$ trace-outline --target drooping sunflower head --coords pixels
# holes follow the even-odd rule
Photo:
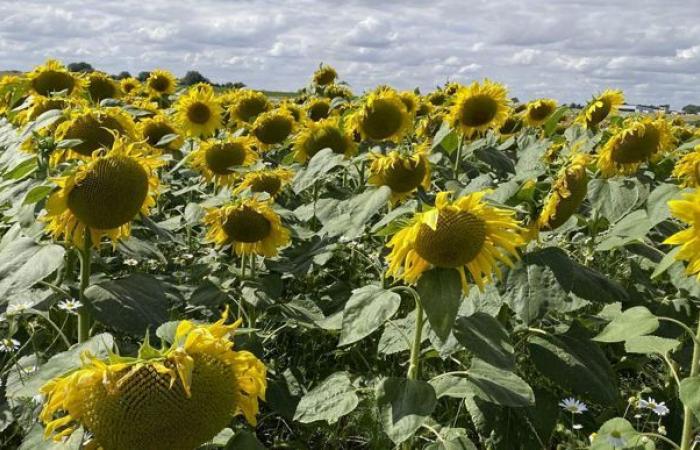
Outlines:
[[[233,251],[238,255],[254,254],[259,256],[272,257],[277,255],[278,249],[288,244],[290,240],[289,230],[282,225],[280,217],[271,207],[271,199],[263,200],[252,197],[238,200],[226,206],[209,210],[204,218],[204,222],[208,227],[207,240],[219,246],[231,245]]]
[[[407,110],[410,115],[416,116],[419,107],[421,102],[419,97],[412,91],[402,91],[399,95]]]
[[[635,117],[627,120],[607,141],[600,151],[598,159],[598,167],[603,175],[607,177],[618,175],[630,175],[636,172],[642,163],[656,160],[672,146],[673,140],[669,124],[663,117],[654,118],[650,117]]]
[[[374,141],[390,141],[398,143],[410,130],[412,123],[412,118],[398,93],[390,88],[383,87],[377,89],[370,93],[358,108],[351,116],[350,120],[363,139]]]
[[[522,130],[523,126],[523,121],[522,117],[518,115],[510,114],[498,130],[500,135],[506,137],[511,136],[517,133]]]
[[[524,120],[527,125],[533,127],[538,127],[545,123],[548,118],[553,114],[557,107],[557,101],[550,99],[538,99],[528,103],[524,112]]]
[[[97,150],[112,148],[115,140],[115,133],[133,139],[137,136],[136,126],[130,116],[121,109],[110,107],[95,109],[78,109],[71,111],[70,118],[59,125],[56,130],[56,140],[74,140],[75,144],[67,148],[55,150],[52,155],[52,163],[56,164],[67,158],[87,159]]]
[[[419,102],[415,113],[417,117],[424,117],[429,115],[434,109],[433,105],[424,98],[418,97]]]
[[[474,82],[468,86],[459,90],[456,95],[448,119],[452,127],[468,138],[477,133],[492,129],[499,129],[507,119],[509,110],[508,103],[507,89],[501,84],[486,79],[483,83]]]
[[[539,229],[547,231],[553,230],[564,224],[572,215],[576,213],[586,197],[588,181],[587,166],[591,161],[590,156],[585,154],[575,154],[570,159],[569,163],[563,167],[559,175],[552,185],[550,193],[545,201],[543,209],[537,221]]]
[[[89,98],[93,103],[98,104],[105,99],[115,99],[121,96],[120,86],[111,78],[106,74],[99,72],[92,72],[86,76],[87,92]]]
[[[236,169],[250,165],[258,159],[258,155],[252,148],[254,142],[250,137],[243,136],[239,137],[228,137],[222,140],[210,140],[201,142],[199,148],[192,154],[191,165],[208,181],[212,181],[218,186],[230,186],[239,176]]]
[[[152,117],[147,118],[138,123],[138,129],[140,137],[153,149],[159,151],[174,151],[179,149],[183,145],[184,140],[174,124],[165,116],[160,113]]]
[[[142,89],[141,83],[139,80],[133,77],[128,77],[120,80],[120,88],[122,92],[126,95],[133,95],[138,93]]]
[[[177,81],[174,75],[170,72],[165,70],[158,69],[151,72],[145,84],[151,97],[159,97],[172,94],[175,92],[177,85]]]
[[[247,89],[238,91],[235,96],[232,104],[229,110],[232,119],[248,123],[252,123],[258,115],[270,110],[272,106],[269,99],[264,93]]]
[[[368,180],[369,183],[378,186],[388,186],[392,192],[392,202],[396,203],[408,197],[421,185],[425,190],[429,189],[431,173],[428,158],[429,146],[426,142],[416,147],[413,154],[406,155],[394,150],[387,155],[371,154],[372,162],[370,168],[371,175]]]
[[[434,91],[429,94],[427,98],[429,103],[434,106],[441,106],[446,103],[449,97],[443,90],[439,90]]]
[[[345,99],[349,100],[353,97],[353,93],[347,86],[333,83],[325,86],[323,91],[325,96],[332,99],[340,97]]]
[[[693,150],[682,157],[676,164],[673,171],[672,176],[680,181],[680,187],[700,187],[700,145],[697,145]]]
[[[278,108],[258,115],[252,126],[251,131],[252,135],[265,147],[283,143],[292,133],[295,127],[295,121],[292,113],[284,108]]]
[[[31,106],[17,114],[19,123],[24,124],[35,120],[44,113],[53,110],[64,110],[71,106],[78,106],[78,104],[74,102],[70,102],[68,98],[60,97],[46,97],[37,95],[32,97]]]
[[[45,425],[45,436],[60,441],[68,437],[80,426],[92,433],[95,446],[105,450],[191,450],[210,440],[228,424],[235,415],[242,414],[251,425],[255,425],[259,407],[259,400],[264,400],[267,385],[265,365],[250,352],[234,350],[231,337],[241,323],[240,319],[232,324],[226,324],[228,309],[215,324],[196,324],[187,320],[180,321],[177,325],[173,345],[161,350],[151,347],[146,339],[142,345],[137,358],[120,357],[112,352],[108,358],[98,358],[86,352],[81,355],[81,366],[46,383],[40,390],[47,400],[39,417]]]
[[[65,92],[69,95],[79,95],[82,87],[82,80],[70,72],[59,62],[55,60],[47,60],[44,65],[37,67],[26,75],[29,82],[30,89],[32,93],[44,96],[49,96],[54,93]]]
[[[615,114],[620,106],[624,103],[624,96],[621,90],[612,90],[608,89],[592,99],[583,110],[578,118],[578,122],[582,123],[587,128],[594,128],[608,117]]]
[[[357,152],[357,146],[350,136],[340,127],[339,118],[329,118],[316,122],[310,122],[302,131],[298,133],[295,139],[294,150],[295,159],[300,163],[304,163],[320,151],[326,148],[330,148],[335,154],[342,154],[349,158]]]
[[[680,245],[681,247],[675,258],[679,260],[687,261],[686,274],[698,274],[698,280],[700,280],[700,189],[696,189],[692,192],[682,194],[682,199],[672,200],[668,202],[668,207],[672,215],[689,226],[687,228],[674,234],[665,240],[663,244]]]
[[[326,118],[330,115],[331,109],[331,105],[329,100],[325,98],[313,98],[306,104],[305,108],[307,117],[311,120],[315,122]]]
[[[435,208],[416,214],[407,226],[395,234],[387,245],[392,250],[387,259],[388,264],[387,275],[411,284],[417,282],[422,273],[433,267],[450,268],[456,269],[460,274],[464,292],[469,290],[468,272],[472,281],[481,289],[493,279],[493,274],[500,276],[499,261],[512,266],[512,258],[519,258],[517,248],[525,244],[522,234],[523,230],[511,211],[489,205],[483,199],[485,192],[470,193],[450,203],[448,192],[441,192],[437,195]]]
[[[336,70],[332,67],[328,65],[323,64],[314,72],[313,79],[314,84],[321,86],[325,86],[330,84],[334,82],[337,78],[337,74]]]
[[[248,189],[254,193],[266,193],[271,197],[275,197],[282,192],[282,189],[294,178],[294,172],[289,169],[280,167],[275,169],[267,169],[257,170],[246,173],[239,185],[234,191],[234,193],[240,193]]]
[[[283,100],[285,101],[280,102],[278,107],[287,111],[293,116],[295,122],[300,123],[303,119],[303,111],[301,107],[297,104],[293,102],[288,99]]]
[[[175,107],[177,120],[180,128],[187,136],[198,137],[204,137],[211,136],[218,129],[222,127],[222,109],[211,88],[200,88],[197,86],[192,86],[185,95],[180,96],[176,103]]]
[[[54,180],[59,189],[52,193],[46,204],[47,213],[42,220],[47,223],[46,230],[56,239],[61,239],[80,248],[84,248],[86,235],[89,233],[91,245],[98,247],[103,236],[109,237],[115,245],[118,240],[130,235],[130,223],[138,213],[146,214],[155,203],[155,198],[159,184],[156,169],[164,163],[156,157],[147,155],[140,144],[129,143],[124,137],[116,138],[110,151],[103,155],[96,155],[86,163],[79,166],[74,173]]]
[[[672,131],[674,139],[677,143],[684,143],[691,140],[698,138],[698,131],[695,127],[687,125],[680,125],[672,124]]]

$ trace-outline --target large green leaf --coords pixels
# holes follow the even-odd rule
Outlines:
[[[44,428],[40,423],[35,423],[28,432],[18,450],[80,450],[82,448],[82,443],[84,436],[84,432],[82,428],[80,428],[71,434],[71,436],[66,440],[57,442],[51,439],[47,439],[44,435]]]
[[[317,180],[321,179],[330,171],[334,168],[344,164],[344,155],[334,153],[332,149],[326,148],[315,154],[310,160],[306,168],[298,172],[292,183],[292,186],[295,193],[299,193],[315,184]]]
[[[393,442],[397,444],[409,439],[433,411],[437,402],[435,392],[432,386],[425,381],[391,377],[383,380],[377,387],[376,394],[382,426],[384,430]]]
[[[594,209],[599,212],[611,222],[615,222],[628,213],[637,205],[642,195],[639,182],[635,180],[625,179],[594,179],[589,182],[588,189],[588,197]]]
[[[659,326],[658,318],[649,311],[646,307],[641,306],[637,306],[628,309],[614,319],[593,339],[597,341],[610,343],[613,342],[621,342],[634,337],[647,335],[655,331]]]
[[[502,297],[525,324],[530,324],[541,318],[550,310],[561,310],[563,305],[570,300],[548,268],[520,263],[508,272],[504,281],[505,289]]]
[[[226,450],[265,450],[266,448],[251,431],[245,430],[239,430],[228,442],[223,449]]]
[[[65,250],[60,245],[39,245],[33,239],[22,237],[9,243],[0,252],[0,298],[0,302],[6,300],[12,295],[27,289],[62,267]]]
[[[394,354],[403,351],[407,351],[411,347],[415,329],[416,314],[414,310],[405,317],[400,319],[388,320],[385,325],[378,344],[378,352],[384,354]],[[422,341],[428,340],[428,323],[423,321]]]
[[[698,420],[700,420],[700,375],[683,379],[680,384],[679,393],[680,398],[684,405],[691,410]]]
[[[303,423],[310,423],[316,421],[323,420],[331,424],[335,423],[341,417],[351,412],[357,407],[359,400],[351,381],[347,372],[336,372],[327,378],[319,385],[304,395],[298,403],[293,419]]]
[[[458,318],[453,332],[457,340],[469,351],[477,357],[494,366],[506,370],[512,370],[514,366],[514,350],[506,330],[496,319],[486,313],[478,312],[470,316]]]
[[[625,340],[625,349],[628,353],[649,354],[654,354],[665,355],[676,350],[681,344],[678,340],[650,335],[652,336],[637,336],[629,338]]]
[[[369,285],[354,290],[344,309],[339,346],[349,345],[364,338],[379,328],[388,319],[394,315],[400,306],[401,300],[399,295],[375,285]]]
[[[364,192],[345,201],[338,203],[333,209],[327,221],[324,221],[324,226],[320,233],[332,236],[342,235],[347,239],[353,239],[361,236],[364,232],[365,226],[371,217],[377,213],[380,209],[385,208],[391,196],[391,189],[387,186],[382,186],[375,189],[369,189]]]
[[[652,191],[647,199],[647,203],[646,208],[650,222],[653,226],[670,217],[670,212],[668,208],[668,201],[678,196],[679,194],[679,188],[676,184],[663,183],[658,186]]]
[[[477,358],[473,358],[471,367],[467,372],[475,396],[483,400],[503,406],[520,407],[532,405],[535,401],[532,389],[524,380],[511,371],[497,368]]]
[[[417,285],[417,291],[430,324],[434,332],[444,341],[448,338],[458,312],[462,295],[462,290],[459,272],[453,269],[434,268],[421,276]]]

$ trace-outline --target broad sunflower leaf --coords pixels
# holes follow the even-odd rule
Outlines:
[[[655,225],[670,217],[670,212],[668,206],[668,201],[678,196],[680,191],[679,187],[675,184],[663,183],[655,188],[648,196],[646,208],[649,219],[653,225]]]
[[[625,349],[628,353],[647,354],[654,354],[665,355],[674,351],[680,346],[681,342],[675,339],[666,338],[650,335],[648,336],[638,336],[630,338],[625,341]]]
[[[419,380],[411,380],[403,378],[390,377],[385,379],[377,385],[376,396],[382,425],[385,432],[394,443],[398,444],[410,438],[426,419],[433,413],[437,400],[433,387],[425,381]]]
[[[454,324],[462,297],[462,288],[459,274],[455,269],[435,268],[427,272],[423,273],[417,284],[416,289],[432,329],[442,341],[447,340]]]
[[[344,165],[345,156],[341,154],[335,154],[332,149],[327,148],[318,152],[310,159],[306,168],[298,172],[292,183],[293,190],[297,194],[314,185],[318,180],[322,178],[330,171],[336,167]]]
[[[298,403],[293,419],[303,423],[308,423],[323,420],[331,424],[335,423],[341,417],[351,412],[357,407],[359,400],[351,381],[347,372],[336,372],[327,378],[319,385],[305,394]]]
[[[700,420],[700,376],[695,376],[693,377],[689,377],[682,380],[680,385],[679,392],[680,398],[683,404],[691,410],[698,420]]]
[[[608,343],[625,341],[628,339],[639,336],[647,335],[655,331],[659,326],[658,318],[649,311],[646,307],[640,306],[636,306],[626,310],[620,315],[614,318],[594,339],[595,341]]]
[[[472,386],[472,390],[475,396],[483,400],[503,406],[520,407],[529,406],[535,403],[534,394],[531,387],[524,380],[514,373],[508,370],[503,370],[493,366],[477,358],[473,358],[471,368],[467,371],[469,381]]]
[[[50,244],[46,245],[37,244],[32,238],[22,237],[9,243],[0,252],[0,299],[6,300],[12,295],[28,289],[63,266],[65,250],[62,246]]]
[[[512,370],[515,362],[514,350],[507,332],[497,319],[483,312],[478,312],[470,316],[458,318],[453,331],[456,338],[466,349],[477,357],[494,366],[506,370]]]
[[[588,189],[588,198],[591,203],[594,210],[598,211],[611,222],[615,222],[627,214],[639,203],[642,196],[642,189],[636,180],[622,179],[594,179],[589,182]]]
[[[356,342],[364,338],[379,328],[384,322],[395,314],[401,304],[401,298],[398,294],[374,285],[369,285],[354,290],[344,309],[339,346],[345,346]]]

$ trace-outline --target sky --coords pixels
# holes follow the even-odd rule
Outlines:
[[[584,102],[603,88],[623,89],[629,104],[670,104],[676,109],[700,99],[700,0],[422,0],[418,1],[364,0],[223,1],[127,0],[0,0],[0,69],[27,70],[51,57],[69,63],[84,60],[98,69],[111,73],[167,68],[180,76],[189,70],[197,70],[214,82],[241,81],[254,89],[295,90],[307,84],[320,61],[332,65],[357,94],[382,83],[404,89],[419,87],[423,93],[449,80],[465,83],[486,78],[506,83],[511,95],[523,100],[550,96],[562,102]]]

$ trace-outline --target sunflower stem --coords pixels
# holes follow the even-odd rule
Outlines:
[[[689,450],[694,440],[693,431],[694,414],[688,406],[684,406],[684,420],[680,450]],[[700,340],[700,318],[699,316],[694,342],[690,373],[689,377],[696,377],[700,368],[700,345],[698,345],[698,340]]]
[[[81,344],[89,338],[91,317],[87,308],[87,300],[85,296],[85,291],[89,285],[91,273],[91,247],[92,245],[89,228],[85,229],[84,248],[79,249],[80,267],[79,301],[83,304],[78,313],[78,340]]]
[[[459,170],[461,159],[463,143],[463,136],[460,136],[458,140],[457,152],[456,155],[453,172],[453,177],[456,181],[459,171]]]
[[[422,333],[424,322],[424,315],[422,306],[419,295],[415,290],[411,289],[416,305],[416,319],[415,324],[414,337],[411,349],[407,378],[410,380],[417,380],[420,374],[420,352],[422,340]]]
[[[241,256],[241,278],[244,279],[246,278],[246,271],[247,267],[246,262],[247,258],[245,253],[244,252]]]

